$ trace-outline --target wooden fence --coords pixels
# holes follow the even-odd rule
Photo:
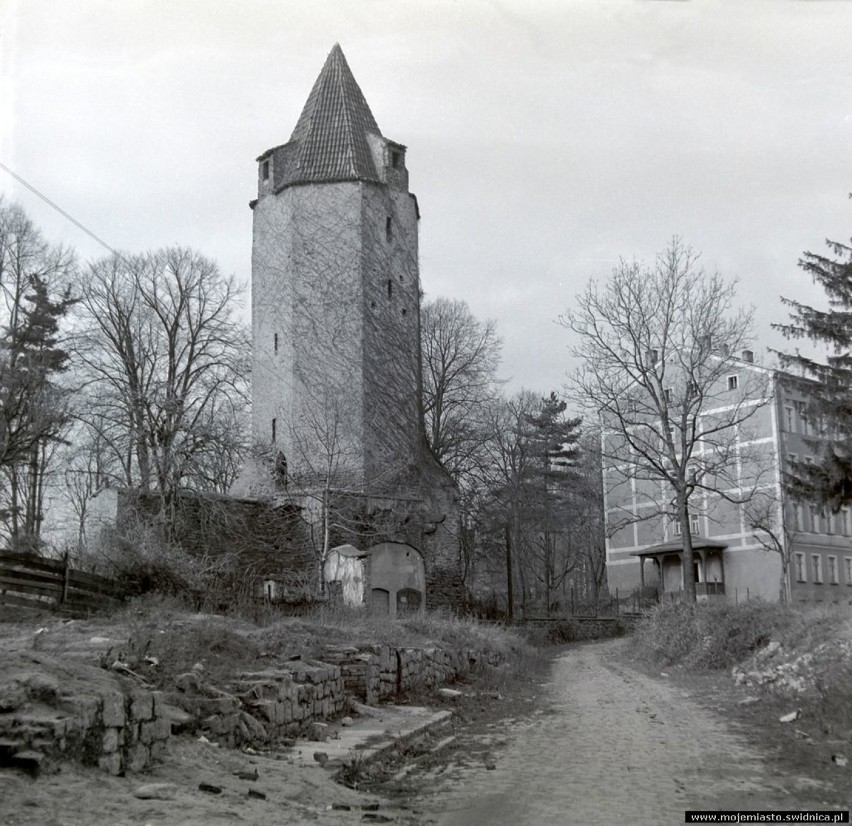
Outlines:
[[[76,615],[83,615],[119,605],[125,599],[117,583],[112,580],[72,569],[66,560],[53,560],[0,550],[0,604],[40,609],[52,609]]]

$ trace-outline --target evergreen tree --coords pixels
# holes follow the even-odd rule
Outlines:
[[[60,325],[73,303],[66,288],[75,265],[73,258],[65,249],[49,247],[20,207],[0,204],[0,522],[5,523],[8,541],[16,548],[33,549],[38,546],[41,522],[45,476],[53,447],[60,440],[68,423],[67,392],[58,385],[58,376],[67,368],[68,356],[60,340]]]
[[[806,413],[817,426],[819,439],[808,440],[817,459],[814,463],[794,462],[785,480],[789,490],[796,498],[824,503],[835,511],[852,502],[852,246],[828,240],[829,256],[805,252],[797,264],[827,293],[828,309],[820,309],[785,298],[781,299],[791,310],[789,324],[772,325],[789,339],[798,340],[807,339],[814,343],[828,345],[830,351],[823,362],[803,354],[778,353],[782,366],[792,373],[785,378],[787,385],[808,399]]]

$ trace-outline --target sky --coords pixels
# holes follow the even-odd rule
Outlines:
[[[317,0],[143,0],[0,0],[0,161],[112,247],[134,253],[176,244],[193,247],[249,286],[251,246],[251,199],[256,196],[256,156],[288,139],[329,50],[338,41],[384,135],[406,146],[411,190],[419,197],[421,281],[427,298],[441,296],[465,300],[479,319],[494,319],[504,342],[502,372],[508,390],[561,391],[571,367],[572,334],[557,321],[590,279],[605,280],[621,258],[650,261],[676,236],[701,253],[704,269],[737,280],[741,304],[755,307],[757,358],[772,363],[766,347],[786,344],[769,325],[787,320],[780,296],[820,304],[824,296],[796,266],[804,250],[823,252],[825,238],[848,241],[852,224],[852,51],[852,3],[841,0]],[[23,206],[49,240],[73,246],[86,261],[108,252],[0,168],[0,195]]]

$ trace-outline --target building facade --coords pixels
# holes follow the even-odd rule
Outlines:
[[[707,402],[698,417],[698,431],[713,432],[713,423],[723,423],[734,407],[748,412],[713,436],[714,444],[697,442],[692,461],[700,483],[690,499],[690,521],[697,597],[701,600],[745,601],[752,599],[802,601],[852,604],[852,519],[847,508],[833,515],[816,505],[791,500],[782,482],[792,460],[807,460],[809,440],[821,438],[806,413],[806,399],[790,389],[781,373],[757,365],[748,350],[739,359],[726,359],[726,370],[706,393]],[[683,538],[680,520],[674,517],[673,490],[663,482],[638,472],[626,449],[623,461],[605,462],[603,478],[607,529],[607,572],[611,593],[624,597],[640,592],[644,598],[679,599],[683,589]],[[684,389],[675,381],[663,392],[678,399]],[[715,467],[710,458],[724,450],[725,467]]]

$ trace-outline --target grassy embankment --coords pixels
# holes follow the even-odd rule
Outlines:
[[[635,634],[634,656],[649,665],[692,672],[732,669],[734,677],[752,693],[770,700],[779,700],[799,710],[799,723],[824,736],[852,738],[852,617],[829,607],[789,607],[755,601],[736,606],[728,604],[656,606],[638,625]]]
[[[471,675],[480,688],[499,689],[535,670],[542,659],[537,649],[516,633],[504,627],[435,611],[396,621],[370,616],[364,610],[318,608],[303,617],[287,618],[273,609],[225,614],[197,613],[176,597],[150,596],[137,599],[113,615],[65,625],[51,623],[47,632],[35,638],[34,647],[56,654],[74,650],[81,638],[95,636],[115,642],[102,656],[104,666],[118,658],[157,687],[168,687],[176,676],[200,664],[211,683],[226,682],[237,672],[267,668],[278,662],[301,658],[322,660],[325,647],[332,645],[384,645],[415,648],[439,647],[500,653],[503,663],[498,668],[479,662]]]

